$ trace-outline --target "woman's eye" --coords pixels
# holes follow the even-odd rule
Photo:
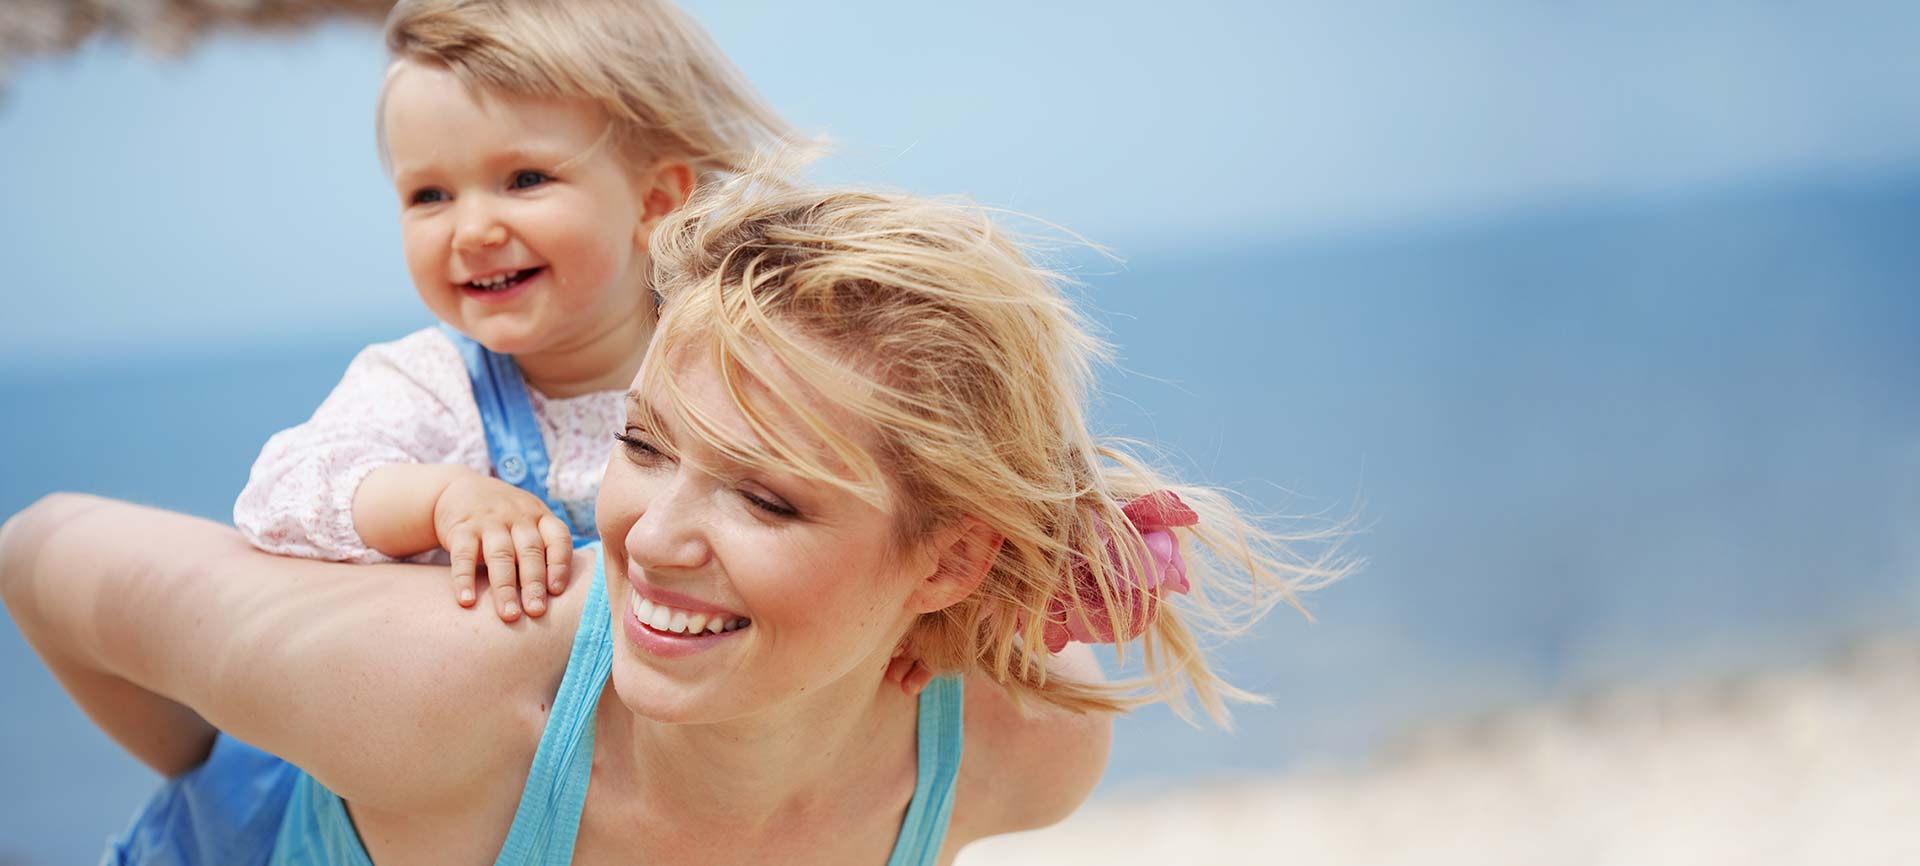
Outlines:
[[[510,189],[526,189],[543,184],[551,180],[550,176],[542,172],[534,170],[521,170],[514,173],[510,182]]]
[[[414,205],[434,204],[446,201],[450,198],[445,191],[437,188],[423,188],[412,193],[408,198],[409,204]]]
[[[797,510],[775,498],[742,489],[741,494],[753,507],[775,516],[790,518],[798,515]]]
[[[615,433],[615,439],[622,443],[629,456],[637,462],[644,464],[656,463],[666,459],[666,455],[644,438],[631,432]]]

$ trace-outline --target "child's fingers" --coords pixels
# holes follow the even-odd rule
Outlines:
[[[908,673],[916,663],[913,659],[894,657],[889,662],[884,673],[884,679],[889,682],[897,684],[903,684]]]
[[[504,621],[511,622],[519,618],[521,612],[518,600],[514,545],[511,534],[503,526],[489,528],[482,533],[482,551],[488,570],[488,579],[498,615]]]
[[[564,590],[571,562],[572,546],[572,536],[565,524],[552,514],[542,515],[538,523],[538,530],[546,544],[546,574],[550,593],[556,595]]]
[[[903,678],[901,685],[904,691],[911,696],[917,696],[925,689],[934,677],[934,671],[915,661],[911,671]]]
[[[457,602],[464,607],[470,607],[476,602],[475,585],[479,545],[478,536],[471,534],[461,534],[450,540],[446,546],[449,551],[453,586]]]
[[[517,553],[520,597],[522,605],[528,615],[538,617],[546,611],[546,584],[544,579],[547,565],[546,549],[544,540],[533,524],[515,523],[509,530]]]

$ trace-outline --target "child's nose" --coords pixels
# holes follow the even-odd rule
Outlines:
[[[508,234],[506,227],[487,208],[478,206],[468,206],[462,210],[454,235],[454,245],[457,250],[466,251],[498,246],[506,242]]]

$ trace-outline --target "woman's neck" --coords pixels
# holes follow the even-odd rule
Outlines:
[[[709,725],[662,724],[636,715],[622,705],[610,686],[600,705],[605,745],[600,751],[612,769],[633,786],[636,805],[652,818],[651,825],[693,829],[718,827],[744,842],[847,806],[847,791],[888,791],[887,779],[904,780],[900,793],[910,797],[915,763],[917,701],[883,678],[885,657],[832,685],[756,717]]]
[[[634,315],[617,319],[574,340],[535,352],[516,354],[514,358],[527,384],[547,398],[561,399],[602,391],[626,389],[636,376],[657,321],[648,298],[645,309],[636,310]]]

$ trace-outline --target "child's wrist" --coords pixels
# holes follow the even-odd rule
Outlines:
[[[355,497],[353,522],[368,546],[389,556],[404,558],[439,546],[437,514],[446,491],[463,477],[478,474],[468,467],[456,464],[431,464],[397,463],[381,467],[368,475]]]

